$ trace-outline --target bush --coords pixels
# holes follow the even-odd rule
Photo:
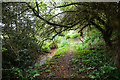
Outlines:
[[[56,53],[55,51],[54,57],[60,57],[62,54],[62,56],[67,52],[69,48],[69,44],[67,40],[65,38],[61,38],[60,43],[58,45],[58,49]]]
[[[66,38],[67,39],[71,38],[71,35],[67,35],[65,36]]]
[[[80,34],[79,33],[75,33],[71,35],[71,38],[78,38]]]

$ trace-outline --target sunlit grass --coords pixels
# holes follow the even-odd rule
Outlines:
[[[66,47],[62,47],[57,50],[57,52],[55,52],[54,56],[60,56],[61,55],[62,56],[67,53],[67,52],[69,48],[68,46],[64,46]]]

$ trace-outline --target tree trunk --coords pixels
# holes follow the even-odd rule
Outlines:
[[[116,50],[115,51],[115,55],[114,62],[114,66],[118,67],[119,69],[120,65],[120,50],[118,49]]]
[[[104,33],[103,37],[105,41],[107,49],[110,50],[112,50],[114,52],[112,53],[114,58],[113,61],[114,62],[113,65],[117,67],[120,67],[120,39],[119,37],[116,41],[112,42],[111,43],[110,37],[112,36],[106,35]]]
[[[120,67],[120,42],[118,38],[118,41],[114,42],[113,45],[114,49],[113,47],[115,56],[114,59],[114,66],[119,67]]]
[[[103,33],[103,38],[105,42],[107,48],[110,49],[112,48],[112,44],[110,38],[111,36],[106,33]]]

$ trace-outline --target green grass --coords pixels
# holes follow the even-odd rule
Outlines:
[[[56,58],[61,57],[59,56],[64,56],[64,54],[66,54],[69,49],[69,46],[68,45],[63,47],[58,48],[58,49],[55,53],[53,57]]]

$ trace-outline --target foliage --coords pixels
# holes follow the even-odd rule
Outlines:
[[[38,39],[39,38],[35,36],[38,36],[39,28],[38,26],[40,22],[39,21],[37,22],[36,23],[35,18],[33,18],[32,14],[28,15],[26,14],[29,13],[25,10],[23,9],[27,9],[26,5],[23,3],[3,3],[3,9],[2,13],[3,13],[2,19],[3,17],[2,24],[3,29],[2,38],[3,36],[2,45],[2,52],[3,60],[2,64],[3,69],[10,69],[12,72],[15,69],[19,71],[20,73],[21,67],[23,70],[23,68],[27,69],[28,67],[29,66],[34,64],[35,62],[36,57],[40,54],[42,54],[41,51],[49,49],[48,45],[43,42],[42,38]],[[3,76],[8,76],[5,78],[12,76],[11,72],[3,70]],[[25,12],[20,15],[18,14],[21,13],[22,10],[23,11]],[[30,10],[29,12],[31,12]]]
[[[101,49],[103,47],[104,49],[104,41],[102,37],[101,38],[101,33],[95,29],[93,29],[93,30],[87,33],[83,38],[83,42],[73,43],[71,43],[71,48],[72,46],[74,52],[75,51],[79,52],[80,50],[80,52],[84,50],[82,49],[89,49],[89,50],[94,49],[92,50],[97,49]],[[88,37],[88,35],[89,35],[89,36]],[[80,36],[80,38],[81,38],[81,37]],[[87,50],[86,50],[86,51],[87,51]]]
[[[55,38],[55,42],[60,43],[61,43],[66,40],[66,38],[61,36],[56,36]]]
[[[100,34],[102,34],[96,31],[98,30],[93,29],[95,30],[93,30],[86,34],[90,36],[89,37],[85,37],[83,41],[85,42],[73,43],[71,43],[72,50],[75,51],[76,55],[73,59],[72,57],[72,70],[76,73],[77,73],[78,76],[74,76],[77,77],[82,73],[86,73],[81,77],[83,78],[100,79],[119,79],[119,74],[117,74],[118,72],[117,73],[117,68],[112,66],[114,65],[113,64],[111,60],[112,59],[110,55],[108,55],[108,53],[111,54],[111,52],[107,52],[109,51],[105,50],[104,43],[102,38],[100,38]]]
[[[28,70],[26,70],[26,75],[25,72],[21,71],[23,70],[18,68],[13,68],[13,71],[15,75],[17,78],[18,79],[29,79],[27,78],[32,79],[36,78],[35,77],[40,75],[39,71],[35,69],[32,68],[35,68],[31,66],[31,67],[28,68]],[[25,75],[24,76],[24,74],[25,74]]]
[[[50,50],[50,47],[49,47],[52,42],[46,42],[48,41],[44,42],[44,43],[42,47],[43,50]]]
[[[27,69],[25,68],[13,67],[11,71],[9,72],[13,75],[12,76],[10,75],[8,76],[9,80],[10,78],[15,79],[29,79],[27,78],[31,79],[35,78],[35,77],[40,75],[39,72],[40,74],[39,70],[35,69],[35,67],[39,67],[38,68],[42,66],[40,65],[35,65],[33,66],[29,66]],[[6,76],[5,80],[7,78]],[[4,77],[3,78],[4,80]]]
[[[55,76],[55,73],[50,73],[49,76],[51,77]]]
[[[79,75],[76,73],[75,73],[70,76],[73,78],[74,78]]]
[[[81,49],[77,55],[77,56],[72,59],[73,66],[72,66],[73,68],[72,69],[79,74],[83,72],[85,72],[87,76],[86,77],[86,78],[90,78],[94,79],[98,78],[103,79],[119,79],[119,77],[117,73],[116,75],[117,71],[116,73],[117,68],[112,66],[110,62],[109,63],[109,58],[107,54],[105,56],[106,51],[104,50],[88,50],[88,51],[84,49],[85,50]]]
[[[80,34],[81,33],[78,33],[74,31],[73,32],[72,30],[68,32],[66,36],[65,34],[66,39],[73,38],[78,38]]]
[[[64,54],[68,51],[69,47],[69,43],[68,42],[65,38],[61,38],[60,42],[58,46],[58,48],[54,55],[55,58],[62,56],[64,56]]]
[[[51,63],[47,62],[43,65],[36,64],[31,66],[30,66],[26,69],[22,69],[13,67],[12,70],[13,68],[12,72],[13,76],[18,79],[34,79],[38,76],[40,76],[44,74],[45,73],[49,73],[49,77],[51,77],[55,76],[55,74],[50,72],[52,70],[50,69],[54,69],[49,65],[55,65],[55,63],[53,62],[49,62]]]

